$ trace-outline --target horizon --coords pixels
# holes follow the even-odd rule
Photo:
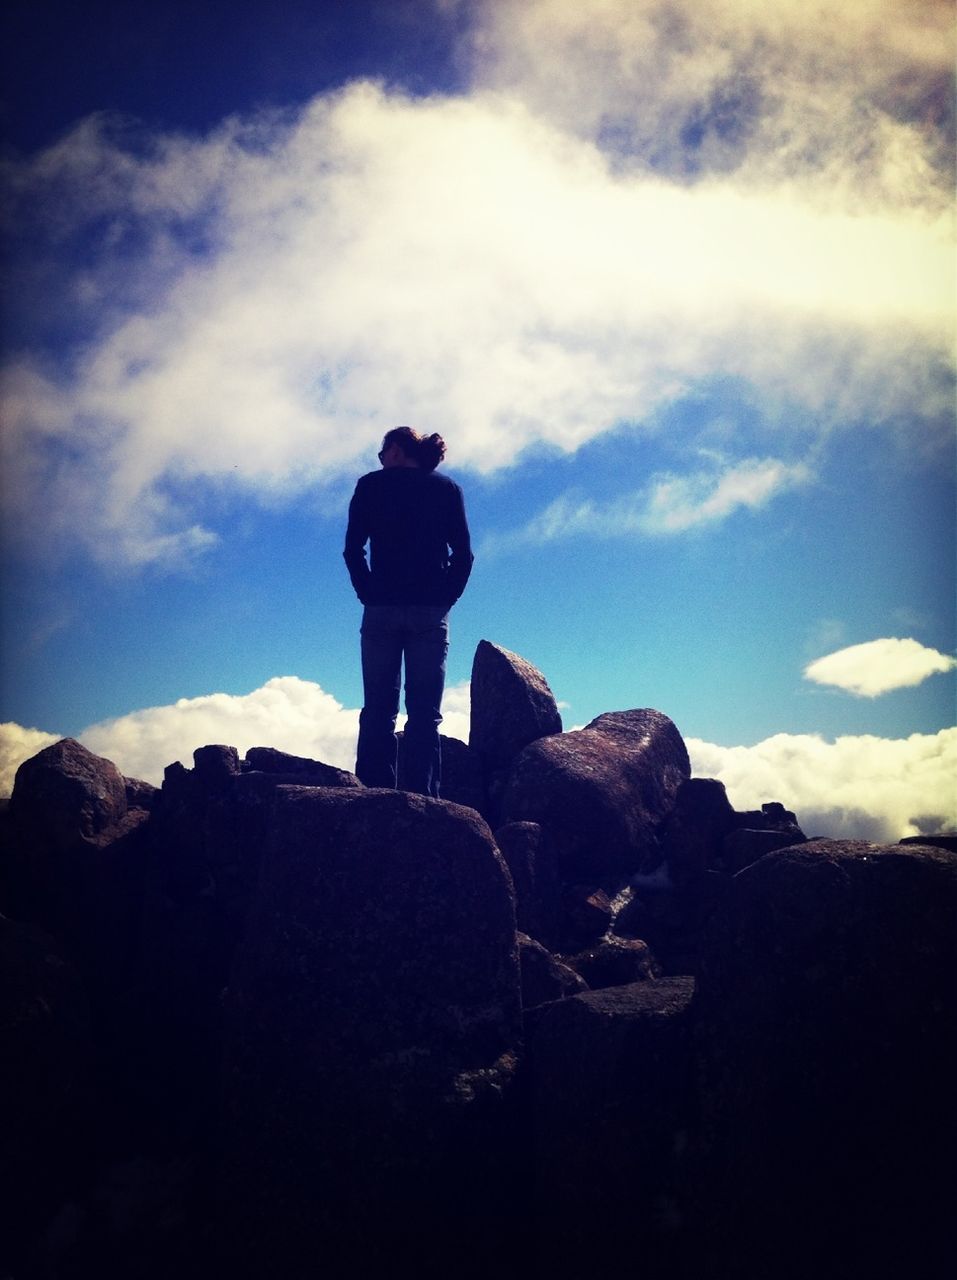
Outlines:
[[[954,358],[953,29],[950,6],[871,0],[833,7],[823,39],[819,17],[790,0],[769,13],[755,1],[373,0],[287,6],[278,24],[263,3],[239,5],[226,28],[204,7],[94,4],[84,13],[16,0],[4,15],[5,264],[3,347],[3,609],[0,651],[0,794],[8,793],[17,763],[66,735],[148,782],[207,742],[274,747],[351,769],[360,696],[357,604],[341,558],[347,501],[388,428],[404,421],[447,440],[446,471],[463,486],[477,556],[472,581],[453,612],[444,733],[467,738],[468,674],[480,638],[516,652],[543,671],[571,728],[607,711],[653,706],[675,720],[698,775],[721,778],[736,809],[781,800],[811,834],[887,839],[957,827]]]

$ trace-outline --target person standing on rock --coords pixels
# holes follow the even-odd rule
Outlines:
[[[439,729],[448,645],[448,613],[466,587],[473,561],[462,490],[450,479],[435,472],[445,453],[445,443],[437,433],[424,437],[406,425],[387,431],[378,456],[382,469],[360,477],[350,504],[344,556],[355,591],[364,608],[361,630],[361,651],[364,703],[360,718],[356,773],[365,786],[396,787],[397,778],[397,743],[395,731],[404,658],[407,721],[404,737],[404,789],[438,797],[441,778],[441,753]]]

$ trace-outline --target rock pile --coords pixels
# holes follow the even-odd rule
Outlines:
[[[693,778],[677,726],[655,709],[616,711],[566,733],[545,679],[521,657],[483,641],[474,659],[471,743],[446,742],[447,800],[363,788],[351,774],[267,748],[199,747],[191,769],[171,764],[159,789],[122,777],[114,765],[66,739],[23,764],[0,826],[0,1011],[4,1048],[0,1273],[26,1277],[344,1276],[351,1273],[582,1278],[607,1270],[658,1278],[931,1275],[952,1256],[957,1016],[957,857],[951,837],[890,847],[805,838],[794,816],[777,803],[736,813],[718,781]]]

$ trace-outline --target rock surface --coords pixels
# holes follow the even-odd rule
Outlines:
[[[691,772],[685,744],[672,721],[656,710],[634,710],[600,715],[584,729],[541,739],[525,748],[513,766],[505,788],[504,820],[538,822],[547,832],[563,875],[585,878],[633,872],[649,862],[657,863],[657,829],[671,810],[679,787]]]
[[[123,777],[113,763],[95,755],[73,739],[67,738],[53,744],[22,764],[17,773],[10,806],[11,816],[23,832],[29,831],[35,842],[49,852],[60,852],[74,848],[79,841],[97,842],[121,823],[127,812],[126,786]]]
[[[508,872],[484,822],[470,809],[399,792],[285,788],[277,797],[256,907],[233,971],[226,1004],[227,1232],[252,1270],[268,1261],[283,1274],[310,1274],[331,1258],[395,1263],[407,1246],[405,1230],[442,1235],[448,1188],[483,1185],[469,1159],[479,1132],[494,1124],[497,1101],[515,1066],[521,1011],[513,896]],[[375,1241],[366,1230],[369,1219],[377,1224]]]
[[[532,1009],[542,1004],[569,996],[588,989],[588,983],[575,971],[526,934],[518,932],[520,955],[522,1002],[525,1010]]]
[[[928,838],[940,847],[805,840],[794,815],[773,802],[745,814],[731,810],[719,782],[690,779],[678,730],[657,711],[601,716],[585,731],[536,739],[512,763],[530,809],[492,834],[473,807],[362,788],[351,773],[266,748],[199,747],[191,770],[172,764],[159,792],[67,741],[22,768],[15,798],[0,814],[0,960],[5,1099],[0,1238],[11,1240],[3,1274],[195,1280],[395,1274],[571,1280],[599,1273],[688,1280],[710,1273],[746,1280],[945,1275],[957,1245],[946,1233],[956,1199],[957,862],[951,834]],[[470,770],[478,756],[457,743]]]
[[[535,1011],[528,1032],[529,1075],[536,1140],[535,1231],[544,1274],[568,1278],[604,1273],[629,1274],[629,1259],[636,1275],[669,1276],[679,1251],[681,1162],[687,1143],[693,1079],[689,1017],[694,987],[692,978],[677,977],[584,993]]]

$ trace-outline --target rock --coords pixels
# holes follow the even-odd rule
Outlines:
[[[23,763],[18,770],[4,835],[9,847],[5,856],[6,902],[18,918],[52,933],[69,960],[78,966],[94,1005],[104,1009],[114,1003],[126,985],[126,975],[135,957],[145,866],[145,830],[149,815],[143,808],[128,809],[126,783],[113,763],[95,755],[72,739],[63,739]]]
[[[100,842],[121,823],[127,812],[125,781],[113,763],[94,754],[73,739],[66,738],[44,749],[23,763],[17,771],[10,807],[12,817],[22,832],[29,832],[32,843],[52,853],[74,848],[79,841]]]
[[[561,999],[588,989],[588,983],[574,970],[557,958],[538,942],[519,931],[518,937],[521,973],[522,1004],[526,1010],[550,1001]]]
[[[123,777],[125,787],[127,806],[127,810],[139,809],[147,812],[151,811],[154,803],[159,794],[159,788],[143,780]]]
[[[255,771],[278,777],[284,782],[310,785],[355,787],[360,785],[354,774],[313,759],[296,756],[266,747],[254,747],[247,750],[242,767],[244,772]]]
[[[499,1102],[515,1066],[521,1015],[518,954],[510,877],[486,825],[474,810],[400,791],[288,788],[278,792],[254,915],[234,967],[227,996],[224,1233],[251,1274],[311,1275],[323,1267],[386,1260],[397,1271],[407,1249],[430,1250],[456,1231],[477,1230],[489,1192],[499,1181],[476,1154],[500,1120]]]
[[[684,975],[697,973],[700,965],[701,938],[711,916],[729,890],[732,878],[717,871],[708,871],[690,887],[682,890],[663,888],[657,891],[629,888],[619,895],[612,932],[615,937],[643,939],[648,945],[663,974]]]
[[[772,830],[758,830],[747,828],[739,828],[727,835],[723,841],[721,857],[724,866],[730,874],[735,874],[771,852],[805,842],[802,834],[797,841],[791,833]]]
[[[582,948],[601,939],[612,923],[612,904],[608,893],[601,887],[594,888],[588,885],[570,885],[565,887],[562,896],[562,911],[561,944],[565,950]]]
[[[78,1115],[86,1112],[93,1053],[88,1002],[78,972],[64,957],[54,939],[33,926],[0,917],[0,1095],[4,1100],[3,1123],[0,1133],[0,1238],[3,1242],[3,1262],[12,1274],[34,1274],[29,1268],[29,1252],[39,1229],[52,1213],[70,1179],[74,1176],[72,1142]]]
[[[722,783],[714,779],[690,778],[678,787],[674,807],[662,826],[660,841],[660,855],[667,869],[669,878],[674,887],[682,889],[692,886],[708,871],[717,868],[722,850],[722,842],[735,825],[735,814]]]
[[[521,656],[481,639],[474,656],[471,678],[471,712],[469,746],[476,751],[490,769],[505,768],[524,747],[536,739],[562,732],[561,717],[554,696],[541,672]]]
[[[631,1275],[639,1273],[651,1276],[675,1274],[685,1221],[682,1191],[682,1156],[687,1147],[693,1088],[688,1018],[694,979],[677,977],[584,993],[540,1008],[528,1021],[528,1083],[536,1135],[536,1224],[540,1274],[571,1279],[600,1273]]]
[[[196,748],[193,753],[195,774],[209,785],[223,784],[239,773],[241,768],[237,748],[226,745],[215,744]]]
[[[933,835],[905,837],[899,842],[901,846],[920,845],[940,848],[957,853],[957,833],[938,833]]]
[[[561,899],[562,893],[555,859],[545,846],[544,833],[536,822],[513,822],[500,827],[494,836],[511,874],[516,897],[516,916],[518,927],[532,937],[548,946],[556,945],[559,936],[562,913]]]
[[[588,987],[595,990],[650,980],[661,976],[660,970],[646,943],[642,940],[611,936],[572,956],[564,957],[564,963],[585,980]]]
[[[716,1270],[726,1275],[804,1277],[826,1260],[830,1274],[938,1275],[952,1262],[953,1140],[957,1127],[953,1084],[957,1071],[957,855],[927,846],[875,846],[864,842],[817,840],[768,854],[735,877],[723,909],[714,916],[704,944],[696,1012],[702,1113],[700,1203],[712,1237]]]
[[[441,756],[441,799],[472,808],[485,816],[486,807],[486,797],[482,762],[476,753],[460,740],[440,735]],[[401,789],[404,784],[404,734],[398,733],[398,785]]]
[[[654,710],[635,710],[601,715],[582,730],[544,738],[527,746],[513,765],[506,785],[503,814],[506,821],[533,821],[541,824],[555,850],[564,878],[597,881],[605,875],[625,875],[658,862],[657,830],[673,806],[678,788],[691,772],[687,752],[678,730],[666,716]]]

